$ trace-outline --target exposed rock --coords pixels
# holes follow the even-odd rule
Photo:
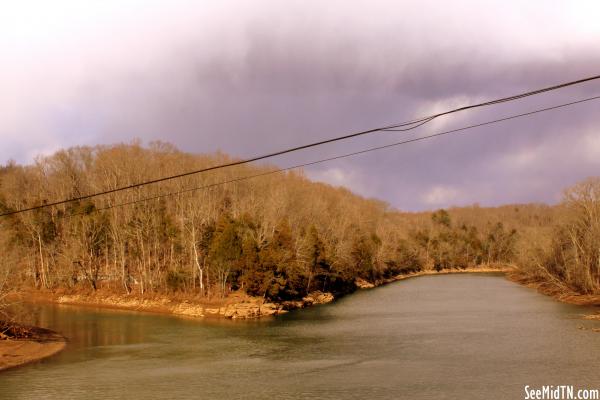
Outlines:
[[[283,310],[282,306],[278,304],[270,303],[265,303],[260,306],[260,316],[272,315],[276,315],[278,314],[288,312],[284,310]]]
[[[332,302],[334,299],[333,293],[316,291],[311,293],[302,299],[305,303],[305,305],[324,304]]]
[[[260,312],[258,304],[244,303],[237,303],[229,305],[224,309],[223,316],[227,318],[236,319],[241,319],[256,318],[260,316]]]
[[[263,303],[264,299],[255,297],[231,298],[221,304],[203,304],[188,300],[176,301],[166,298],[157,298],[147,299],[125,296],[108,295],[108,296],[62,295],[56,298],[57,303],[78,305],[85,304],[124,309],[163,312],[192,317],[222,317],[232,319],[252,319],[285,313],[291,310],[304,308],[312,305],[329,303],[335,299],[332,293],[316,291],[310,293],[301,300],[293,300],[274,303],[270,302]]]
[[[261,304],[256,302],[254,303],[247,302],[245,303],[236,303],[226,306],[221,313],[225,318],[238,319],[247,319],[258,318],[262,316],[275,315],[287,312],[287,310],[284,310],[282,304],[266,303]]]
[[[67,303],[76,302],[80,300],[79,296],[71,295],[62,295],[64,296],[60,296],[57,300],[58,303]]]
[[[591,320],[600,320],[600,312],[599,313],[588,315],[586,315],[582,318],[586,319]]]
[[[376,286],[374,284],[367,281],[361,278],[356,278],[354,284],[355,282],[355,286],[361,289],[368,289],[373,288]]]
[[[306,305],[305,301],[299,300],[291,300],[289,301],[285,301],[281,303],[283,310],[292,310],[304,308]]]
[[[178,304],[174,307],[172,312],[175,314],[190,316],[195,317],[204,317],[204,307],[197,305],[193,305],[186,302],[181,302],[183,303]]]

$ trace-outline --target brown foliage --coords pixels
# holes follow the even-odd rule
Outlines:
[[[543,245],[537,247],[532,255],[522,263],[527,274],[541,281],[546,281],[558,287],[562,287],[566,290],[584,294],[600,294],[600,178],[591,178],[575,185],[565,191],[563,201],[560,207],[561,215],[559,222],[554,227],[550,240]]]
[[[278,173],[222,185],[216,183],[272,171],[274,167],[246,165],[190,176],[0,219],[0,249],[6,256],[0,262],[0,269],[11,270],[10,287],[28,286],[53,289],[106,289],[144,294],[181,292],[205,297],[224,296],[239,288],[252,294],[281,300],[299,298],[314,290],[342,293],[353,290],[356,277],[376,282],[394,275],[428,269],[466,268],[488,263],[525,263],[532,274],[540,274],[531,260],[540,260],[538,248],[553,256],[541,263],[549,274],[584,292],[598,290],[597,248],[598,238],[598,189],[593,181],[570,191],[563,206],[517,205],[493,208],[467,207],[429,213],[402,213],[391,209],[383,202],[361,198],[347,190],[309,181],[301,172]],[[195,155],[184,153],[165,143],[152,143],[148,149],[135,143],[128,145],[71,148],[37,160],[33,165],[22,166],[10,164],[0,169],[0,210],[12,210],[113,188],[231,161],[227,155]],[[166,193],[207,186],[207,188],[146,201],[136,201]],[[561,234],[552,236],[554,223],[567,221]],[[98,210],[124,203],[131,204],[102,211]],[[567,261],[550,265],[561,257]],[[549,253],[550,245],[559,253]]]

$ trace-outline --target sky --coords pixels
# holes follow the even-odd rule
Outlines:
[[[98,0],[0,1],[0,162],[31,163],[38,156],[73,146],[159,140],[172,143],[182,151],[200,153],[220,151],[243,158],[410,119],[435,112],[600,74],[600,2],[594,1],[350,1],[272,0],[268,1]],[[564,188],[590,176],[600,175],[600,99],[542,114],[314,166],[304,170],[310,178],[345,187],[363,196],[382,199],[396,209],[414,211],[477,204],[484,206],[531,202],[556,203]],[[412,132],[382,132],[273,159],[269,162],[282,167],[412,138],[588,97],[600,95],[600,80],[563,90],[484,109],[445,116]]]

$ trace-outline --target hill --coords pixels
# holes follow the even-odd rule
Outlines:
[[[74,291],[82,289],[115,293],[162,294],[186,294],[202,298],[225,297],[236,291],[277,302],[299,299],[314,291],[331,292],[338,296],[355,290],[357,279],[376,284],[398,275],[427,270],[467,269],[483,265],[510,264],[518,266],[521,278],[558,283],[566,290],[582,294],[599,293],[600,268],[593,261],[598,251],[592,244],[598,233],[598,181],[588,181],[571,190],[564,203],[557,206],[534,204],[485,208],[476,206],[419,213],[406,213],[391,209],[385,202],[361,197],[346,189],[309,181],[301,172],[277,172],[273,165],[243,165],[127,190],[0,219],[0,247],[4,255],[0,266],[8,277],[8,287]],[[71,148],[37,160],[34,164],[22,166],[10,163],[0,169],[0,209],[4,212],[129,185],[143,181],[233,161],[225,154],[199,155],[184,153],[165,143],[152,143],[147,149],[138,144]],[[587,201],[596,214],[580,221],[580,201]],[[572,231],[574,221],[579,221],[579,232]],[[581,245],[590,253],[582,259]],[[238,177],[259,176],[241,181]]]

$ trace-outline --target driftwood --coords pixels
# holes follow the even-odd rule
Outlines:
[[[32,327],[23,325],[15,324],[4,321],[0,321],[0,340],[14,339],[18,339],[33,338],[38,336],[40,328]]]

